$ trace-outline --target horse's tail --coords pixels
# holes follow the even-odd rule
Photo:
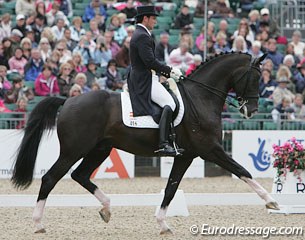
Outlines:
[[[32,182],[35,164],[39,145],[44,130],[51,130],[55,126],[56,118],[59,107],[65,103],[65,99],[54,97],[48,97],[37,104],[37,106],[33,110],[30,115],[26,126],[24,130],[24,136],[17,152],[17,157],[13,167],[13,174],[11,180],[15,188],[24,189],[29,187]]]

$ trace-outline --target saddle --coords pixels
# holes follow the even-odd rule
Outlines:
[[[162,113],[162,109],[158,104],[153,104],[154,112],[157,112],[156,116],[153,117],[149,115],[145,116],[140,116],[134,117],[133,114],[129,93],[126,89],[121,94],[122,116],[124,125],[135,128],[159,128],[158,124]],[[174,117],[174,126],[179,125],[182,120],[184,113],[184,106],[181,95],[176,83],[173,79],[169,78],[168,81],[163,84],[169,92],[173,98],[176,104],[176,109],[173,115]]]

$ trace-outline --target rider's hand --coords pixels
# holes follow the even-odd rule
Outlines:
[[[170,73],[170,77],[174,79],[175,81],[179,81],[180,76],[181,76],[183,75],[180,69],[178,68],[172,68],[171,72]]]

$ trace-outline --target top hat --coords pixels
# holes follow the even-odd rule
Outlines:
[[[154,6],[138,6],[137,9],[137,15],[134,17],[137,18],[141,16],[159,16],[159,15],[156,10]]]

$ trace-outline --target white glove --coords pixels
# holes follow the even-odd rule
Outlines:
[[[171,72],[170,73],[170,77],[174,79],[176,82],[179,81],[180,76],[181,76],[183,75],[180,69],[178,68],[172,68]]]

